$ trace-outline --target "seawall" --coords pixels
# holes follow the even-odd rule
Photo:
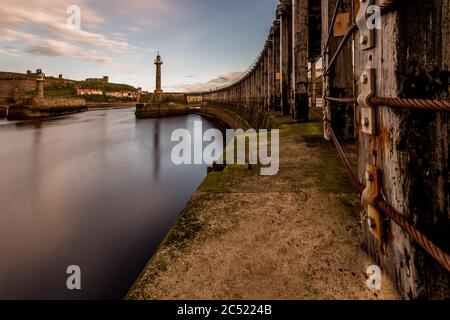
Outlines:
[[[86,111],[87,107],[85,99],[77,98],[35,98],[31,99],[27,99],[27,101],[23,103],[18,103],[10,105],[7,117],[10,120],[25,120],[42,118],[66,115],[74,113]]]
[[[221,106],[203,103],[201,104],[163,104],[159,107],[151,104],[137,104],[136,109],[136,118],[156,118],[176,116],[190,114],[198,114],[216,121],[224,122],[228,127],[236,129],[260,128],[270,129],[273,128],[279,124],[280,118],[276,112],[261,112],[257,115],[250,110],[238,113],[234,107]],[[285,118],[284,121],[289,120],[289,118]]]
[[[93,103],[87,103],[87,107],[89,110],[92,109],[94,110],[99,109],[113,109],[130,108],[134,108],[136,105],[136,103],[134,102],[112,103],[106,103],[108,102],[102,103],[95,103],[91,102]]]

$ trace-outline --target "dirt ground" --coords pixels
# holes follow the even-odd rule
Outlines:
[[[365,274],[367,267],[374,264],[364,251],[364,241],[361,231],[360,203],[358,194],[354,193],[332,143],[322,140],[321,122],[280,126],[280,170],[276,176],[261,176],[258,166],[250,170],[245,166],[228,166],[223,172],[210,174],[193,197],[175,225],[128,294],[127,299],[135,300],[174,299],[303,299],[400,299],[393,285],[386,276],[382,276],[382,290],[368,290]],[[343,145],[351,161],[357,161],[353,145]]]

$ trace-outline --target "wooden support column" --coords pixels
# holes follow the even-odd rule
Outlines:
[[[250,81],[250,77],[248,74],[245,79],[245,94],[246,104],[246,108],[249,109],[250,105],[251,88]]]
[[[264,111],[268,112],[269,106],[269,53],[270,41],[268,40],[267,39],[266,44],[264,60],[264,104],[265,106]]]
[[[255,68],[255,70],[253,74],[253,86],[255,89],[255,91],[253,93],[253,103],[256,108],[258,107],[259,89],[259,74],[258,70],[259,64],[257,64]]]
[[[265,98],[266,86],[265,67],[265,51],[263,51],[263,53],[260,65],[260,81],[261,85],[260,89],[260,102],[261,108],[260,110],[264,111],[265,109]]]
[[[260,111],[264,110],[264,67],[264,52],[263,50],[259,66],[259,78],[260,86],[259,97],[259,101]]]
[[[350,38],[336,60],[333,67],[331,66],[326,80],[327,86],[326,95],[333,97],[349,97],[354,96],[353,81],[353,73],[352,42]],[[333,130],[338,137],[342,139],[352,139],[355,137],[354,128],[354,105],[334,102],[327,102],[327,106],[328,118],[330,119]],[[335,26],[331,32],[328,50],[326,54],[326,63],[323,70],[326,72],[326,68],[334,55],[346,32],[352,23],[352,6],[353,0],[342,0],[336,20]],[[324,32],[328,32],[337,1],[335,0],[328,0],[328,13],[327,18],[328,24]]]
[[[331,22],[330,19],[330,15],[333,11],[332,8],[330,14],[330,1],[335,4],[335,0],[321,0],[322,32],[321,45],[322,53],[322,72],[325,73],[325,68],[329,60],[329,51],[324,51],[326,43]],[[324,138],[329,141],[331,140],[331,136],[328,123],[331,119],[331,115],[330,102],[324,98],[327,96],[330,96],[328,81],[328,77],[323,74],[322,81],[322,92],[323,112],[324,120],[323,124],[324,132]]]
[[[256,83],[256,67],[255,67],[252,72],[251,79],[252,88],[251,91],[251,97],[252,111],[255,105],[256,94],[257,90]]]
[[[261,106],[260,105],[260,99],[261,87],[261,83],[260,68],[261,64],[262,63],[258,62],[256,70],[256,84],[257,88],[256,95],[256,102],[258,110],[259,110]]]
[[[366,164],[375,164],[382,172],[382,193],[386,200],[415,227],[446,252],[450,254],[450,204],[449,171],[450,119],[448,113],[378,106],[376,110],[376,135],[362,133],[360,106],[357,110],[358,168],[360,180],[365,182]],[[355,41],[355,79],[358,83],[357,94],[360,93],[359,78],[366,67],[374,68],[376,75],[376,95],[382,97],[397,97],[423,99],[449,99],[450,37],[450,2],[446,0],[399,1],[397,10],[382,16],[381,30],[376,30],[375,48],[363,51],[360,47],[359,41]],[[374,239],[365,228],[370,253],[376,258],[378,263],[396,283],[400,293],[404,298],[417,299],[450,299],[450,274],[392,221],[385,219],[383,230],[385,236],[383,240],[384,252],[380,252]],[[358,30],[356,40],[360,36]]]
[[[263,66],[264,64],[264,52],[263,52],[258,64],[258,110],[260,111],[264,109],[263,100],[262,98],[264,87]]]
[[[260,111],[264,110],[264,53],[263,51],[262,56],[259,65],[259,99],[258,97],[259,109]]]
[[[273,111],[274,107],[274,102],[275,80],[275,76],[274,55],[274,31],[272,26],[269,38],[270,43],[268,49],[268,111]]]
[[[293,62],[294,60],[293,75],[294,103],[294,119],[303,122],[309,120],[309,110],[308,87],[308,37],[309,33],[308,28],[308,0],[292,0],[292,11],[293,39]]]
[[[311,107],[313,108],[317,107],[317,101],[316,97],[317,91],[316,86],[316,82],[315,80],[317,76],[316,75],[316,64],[314,63],[312,63],[311,68],[311,81],[310,85],[311,93]]]
[[[247,96],[248,104],[249,109],[251,105],[252,89],[252,82],[251,75],[250,73],[247,77],[247,82],[248,98]]]
[[[291,82],[292,58],[291,60],[292,52],[291,50],[292,46],[292,31],[291,10],[292,8],[290,0],[282,0],[277,10],[277,14],[280,20],[280,64],[281,98],[281,109],[282,115],[287,115],[290,113],[289,96],[291,86]]]
[[[281,60],[280,51],[281,53],[280,40],[280,21],[276,20],[274,23],[274,59],[273,63],[274,67],[274,76],[275,80],[274,85],[274,98],[273,96],[274,101],[273,103],[274,111],[281,112],[281,70],[280,66]]]
[[[255,64],[255,67],[252,73],[252,103],[255,107],[256,104],[257,94],[257,67]]]

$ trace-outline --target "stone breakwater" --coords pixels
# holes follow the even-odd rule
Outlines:
[[[10,120],[23,120],[34,119],[58,116],[70,114],[78,112],[82,112],[87,110],[87,107],[85,99],[79,98],[34,98],[32,99],[28,99],[23,103],[18,103],[10,105],[7,117]]]
[[[163,104],[159,106],[155,106],[154,104],[138,104],[136,108],[136,118],[160,118],[178,116],[190,114],[198,114],[206,117],[214,121],[226,124],[226,126],[247,129],[249,125],[246,120],[225,109],[220,108],[213,106],[187,105],[188,104]]]
[[[226,127],[242,129],[246,130],[251,127],[259,129],[259,128],[270,129],[275,127],[279,120],[278,113],[272,112],[261,112],[261,116],[257,117],[253,116],[252,113],[240,113],[236,112],[235,107],[231,108],[226,106],[221,106],[206,104],[178,104],[174,103],[170,104],[164,103],[160,104],[151,103],[147,104],[136,104],[136,118],[158,118],[185,115],[188,114],[198,114],[217,122],[226,124]]]
[[[359,224],[362,220],[359,195],[354,192],[332,144],[322,139],[322,120],[300,124],[293,124],[291,118],[272,115],[274,127],[280,129],[280,172],[274,176],[260,176],[257,166],[228,165],[223,172],[211,172],[194,195],[126,297],[127,300],[214,299],[234,300],[248,299],[399,299],[392,282],[383,274],[383,290],[373,291],[368,288],[365,273],[368,266],[375,264],[362,248],[367,247]],[[342,147],[353,163],[357,159],[354,145],[346,144]]]

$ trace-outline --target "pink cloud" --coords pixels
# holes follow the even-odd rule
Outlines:
[[[2,0],[7,2],[0,7],[0,16],[7,18],[0,20],[0,36],[5,37],[5,29],[9,30],[13,29],[18,30],[28,27],[37,27],[44,30],[53,37],[81,45],[103,49],[111,52],[122,53],[128,53],[136,50],[128,42],[109,38],[103,34],[86,31],[82,26],[95,26],[104,22],[104,19],[99,16],[86,5],[80,5],[81,10],[82,24],[81,30],[73,30],[67,27],[67,16],[65,2],[70,3],[69,1],[64,0],[55,5],[54,1],[46,0],[28,0],[17,2],[10,0]],[[27,40],[16,38],[11,40],[18,40],[25,41]],[[13,36],[9,31],[9,39]]]
[[[188,92],[199,92],[213,90],[219,87],[229,85],[238,80],[242,76],[242,72],[229,72],[203,83],[185,84],[173,86],[171,89],[175,91]]]
[[[71,58],[80,59],[87,61],[99,63],[107,63],[112,61],[112,59],[105,56],[97,55],[93,52],[89,52],[84,49],[71,45],[65,42],[47,39],[48,40],[43,41],[27,47],[23,49],[23,52],[34,55],[55,56],[63,56]]]

